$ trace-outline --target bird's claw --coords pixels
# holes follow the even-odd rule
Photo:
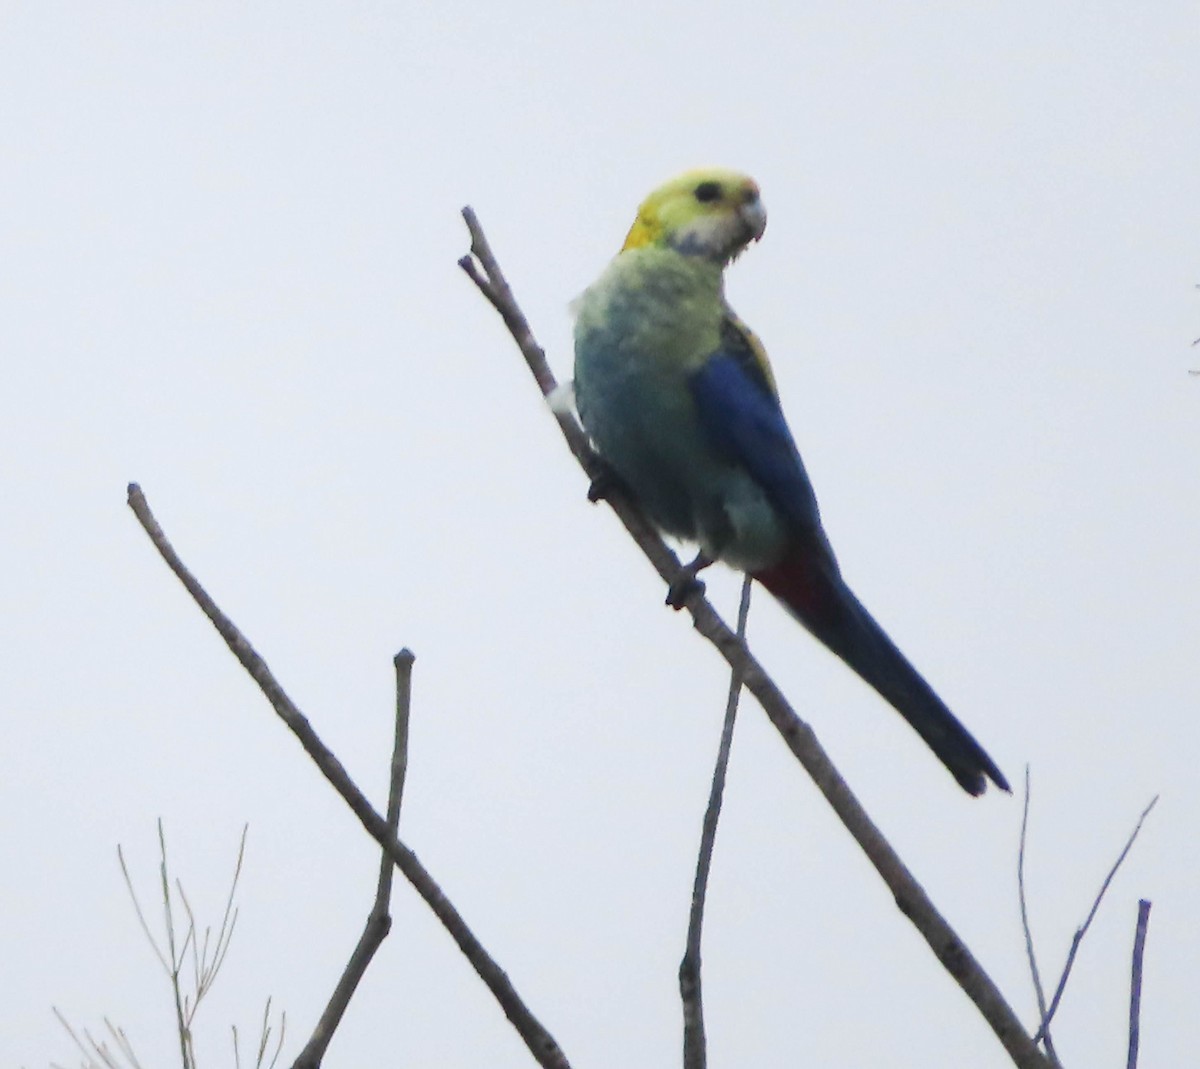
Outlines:
[[[682,567],[679,574],[669,585],[666,604],[677,611],[683,608],[688,600],[694,595],[703,596],[706,589],[705,583],[698,578],[698,573],[714,562],[703,552],[699,552],[695,559]]]
[[[686,568],[675,580],[670,583],[666,599],[666,605],[677,611],[685,607],[687,601],[694,595],[703,596],[706,590],[706,584]]]
[[[592,478],[587,493],[588,501],[594,504],[606,499],[615,491],[620,492],[627,492],[627,486],[614,469],[602,459],[597,457],[594,462]]]

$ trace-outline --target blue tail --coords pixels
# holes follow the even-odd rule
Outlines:
[[[798,550],[778,565],[753,575],[815,636],[891,704],[909,722],[965,790],[979,796],[986,788],[985,776],[1004,791],[1010,791],[1009,784],[994,762],[909,662],[841,578],[831,556]]]

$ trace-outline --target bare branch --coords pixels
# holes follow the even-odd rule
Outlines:
[[[272,998],[268,997],[264,1009],[263,1017],[259,1032],[259,1042],[255,1062],[255,1069],[263,1069],[265,1063],[267,1069],[273,1069],[280,1055],[286,1032],[286,1012],[281,1012],[278,1033],[274,1051],[269,1061],[265,1060],[270,1044],[272,1030],[270,1015]],[[236,1024],[231,1027],[233,1042],[235,1069],[241,1069],[239,1032]]]
[[[220,609],[186,567],[162,531],[137,484],[129,484],[128,503],[161,556],[217,630],[219,634],[334,789],[339,793],[371,837],[377,841],[442,923],[501,1006],[539,1064],[556,1069],[568,1069],[569,1063],[554,1039],[529,1010],[501,968],[489,954],[413,852],[400,841],[354,783],[337,757],[326,747],[303,714],[282,689],[264,661],[228,617]]]
[[[124,1030],[115,1026],[107,1017],[104,1021],[105,1027],[121,1057],[113,1053],[106,1041],[97,1039],[85,1028],[82,1040],[57,1007],[52,1007],[52,1012],[84,1058],[82,1069],[141,1069],[141,1065]],[[55,1063],[51,1063],[51,1069],[62,1069]],[[126,1064],[121,1063],[123,1057]]]
[[[701,972],[701,939],[706,896],[716,832],[720,814],[742,682],[735,668],[731,676],[723,725],[705,814],[694,882],[685,953],[679,969],[679,981],[683,1010],[684,1026],[683,1061],[684,1069],[706,1069],[706,1042],[703,1015]],[[738,638],[744,641],[751,597],[751,578],[746,576],[743,582],[739,606],[737,632]]]
[[[375,898],[360,938],[310,1039],[294,1063],[294,1069],[317,1069],[339,1024],[370,962],[388,934],[392,924],[389,912],[394,865],[386,850],[382,854]],[[394,658],[396,677],[396,713],[386,823],[393,837],[397,832],[404,783],[406,778],[408,734],[410,714],[412,669],[415,658],[411,650],[403,649]]]
[[[160,847],[160,879],[162,899],[165,916],[165,925],[168,956],[170,964],[169,977],[172,989],[181,1057],[182,1069],[194,1069],[190,1031],[189,1015],[186,1009],[180,986],[181,957],[177,950],[175,936],[175,928],[171,900],[170,883],[163,825],[160,817],[157,824]]]
[[[411,650],[404,648],[394,656],[396,702],[393,751],[391,765],[386,821],[393,834],[397,832],[407,772],[409,729],[410,723],[412,674],[415,656]],[[382,856],[376,900],[376,907],[385,911],[390,898],[394,867],[388,859]]]
[[[1140,1036],[1140,1011],[1143,959],[1151,902],[1142,898],[1138,904],[1138,911],[1132,960],[1129,1035],[1129,1039],[1126,1069],[1136,1069]]]
[[[131,1069],[142,1069],[133,1049],[131,1042],[123,1029],[115,1025],[106,1017],[105,1024],[107,1030]]]
[[[243,865],[249,824],[245,824],[242,831],[233,874],[211,962],[208,971],[208,982],[205,988],[210,987],[222,965],[231,943],[239,912],[234,906],[235,896]]]
[[[52,1006],[52,1011],[77,1048],[84,1058],[84,1069],[92,1069],[97,1058],[105,1069],[121,1069],[120,1063],[115,1060],[105,1044],[99,1043],[85,1030],[83,1039],[81,1039],[58,1008]],[[59,1069],[56,1065],[52,1069]]]
[[[121,845],[118,843],[117,850],[120,868],[140,925],[147,939],[155,953],[165,973],[170,976],[170,968],[163,953],[150,929],[133,886]]]
[[[902,912],[911,920],[942,964],[976,1005],[1019,1069],[1046,1069],[1046,1060],[1022,1027],[1011,1007],[870,819],[828,757],[809,726],[800,720],[784,696],[736,634],[730,630],[698,588],[684,602],[696,629],[711,642],[754,695],[785,742],[885,882]],[[474,212],[468,206],[462,213],[471,237],[471,256],[459,260],[460,265],[500,314],[521,351],[544,397],[559,387],[520,309],[516,304]],[[686,577],[679,561],[632,502],[616,487],[604,498],[667,585]],[[555,416],[570,449],[592,480],[600,473],[598,461],[577,421],[568,412],[555,410]]]
[[[170,876],[163,822],[159,817],[157,827],[160,850],[159,880],[163,909],[167,951],[165,955],[150,929],[134,887],[122,847],[117,847],[118,859],[124,881],[140,925],[171,985],[183,1069],[194,1069],[195,1058],[191,1025],[201,1002],[212,987],[228,952],[238,915],[234,903],[243,863],[248,826],[243,827],[234,871],[221,923],[214,941],[211,927],[206,927],[201,940],[195,914],[181,880]],[[187,921],[182,944],[178,943],[172,899],[172,884],[181,904]],[[185,994],[180,980],[189,951],[191,959],[192,994]],[[124,1033],[110,1024],[109,1029],[118,1044],[125,1043]],[[131,1050],[123,1052],[129,1062],[137,1064]]]
[[[263,1069],[265,1063],[267,1069],[273,1069],[280,1055],[286,1032],[286,1013],[281,1011],[278,1036],[274,1052],[269,1061],[265,1061],[270,1044],[271,1032],[270,1018],[271,1000],[269,997],[265,1003],[263,1018],[260,1030],[260,1041],[255,1063],[255,1069]]]
[[[1133,845],[1145,820],[1158,801],[1157,794],[1144,809],[1120,853],[1105,878],[1097,894],[1090,910],[1083,924],[1074,934],[1068,956],[1048,1011],[1044,1017],[1034,1038],[1035,1042],[1040,1041],[1046,1033],[1062,998],[1078,950],[1109,886]]]
[[[1025,784],[1022,819],[1019,842],[1017,875],[1020,913],[1028,960],[1037,1000],[1040,1020],[1046,1019],[1047,1009],[1043,985],[1036,959],[1032,934],[1028,916],[1027,901],[1025,882],[1025,865],[1027,842],[1027,832],[1031,793],[1030,772],[1028,763],[1025,768]],[[1058,1065],[1058,1060],[1048,1030],[1043,1038],[1047,1055],[1053,1064]]]

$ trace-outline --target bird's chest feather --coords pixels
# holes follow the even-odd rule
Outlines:
[[[766,499],[745,470],[726,453],[703,424],[693,391],[693,378],[721,347],[721,327],[728,314],[717,266],[651,258],[627,260],[626,253],[585,294],[577,306],[575,392],[581,419],[600,453],[628,485],[653,520],[668,533],[700,542],[719,555],[759,558],[776,552],[777,526]]]
[[[679,417],[691,409],[687,383],[690,376],[719,345],[722,305],[720,269],[710,263],[692,263],[678,255],[657,250],[641,250],[620,256],[580,300],[577,307],[576,336],[576,391],[584,408],[603,422],[616,415],[609,409],[653,413],[665,408]]]
[[[581,298],[577,314],[575,387],[581,418],[599,449],[622,476],[635,485],[653,483],[656,470],[665,479],[706,447],[689,383],[690,377],[718,345],[722,306],[719,270],[709,265],[694,266],[646,256],[625,255]]]

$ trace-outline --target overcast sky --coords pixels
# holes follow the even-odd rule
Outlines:
[[[771,216],[765,238],[730,271],[730,300],[764,339],[847,579],[1016,784],[1032,765],[1031,911],[1045,971],[1055,974],[1103,876],[1147,800],[1163,795],[1084,944],[1054,1032],[1066,1065],[1123,1065],[1129,958],[1138,897],[1154,901],[1144,975],[1143,1065],[1183,1066],[1200,1050],[1200,785],[1200,378],[1200,250],[1200,19],[1195,4],[517,3],[499,4],[0,4],[0,708],[8,757],[0,789],[5,876],[0,891],[0,1065],[78,1064],[49,1007],[94,1030],[106,1016],[126,1027],[147,1068],[176,1058],[169,992],[139,931],[115,859],[121,842],[154,917],[157,816],[195,909],[215,924],[243,823],[251,825],[234,946],[196,1028],[202,1065],[232,1065],[229,1025],[253,1035],[268,995],[289,1014],[288,1060],[300,1050],[358,934],[373,893],[377,853],[153,551],[125,505],[126,482],[138,480],[177,547],[380,807],[391,738],[392,654],[406,644],[418,654],[403,833],[577,1067],[678,1065],[681,1021],[675,987],[699,828],[726,687],[721,661],[663,601],[663,586],[587,488],[500,322],[455,264],[468,245],[458,209],[473,204],[557,372],[571,374],[570,303],[614,254],[644,193],[682,169],[711,162],[754,174]],[[704,979],[713,1066],[1007,1066],[1006,1054],[907,922],[750,699],[736,741],[707,918]],[[1020,797],[968,798],[884,702],[761,595],[750,620],[752,644],[924,885],[1029,1024],[1035,1019],[1014,888]],[[407,884],[396,883],[393,931],[328,1053],[331,1066],[529,1066],[531,1059],[489,995]],[[738,577],[713,569],[713,600],[732,616]]]

